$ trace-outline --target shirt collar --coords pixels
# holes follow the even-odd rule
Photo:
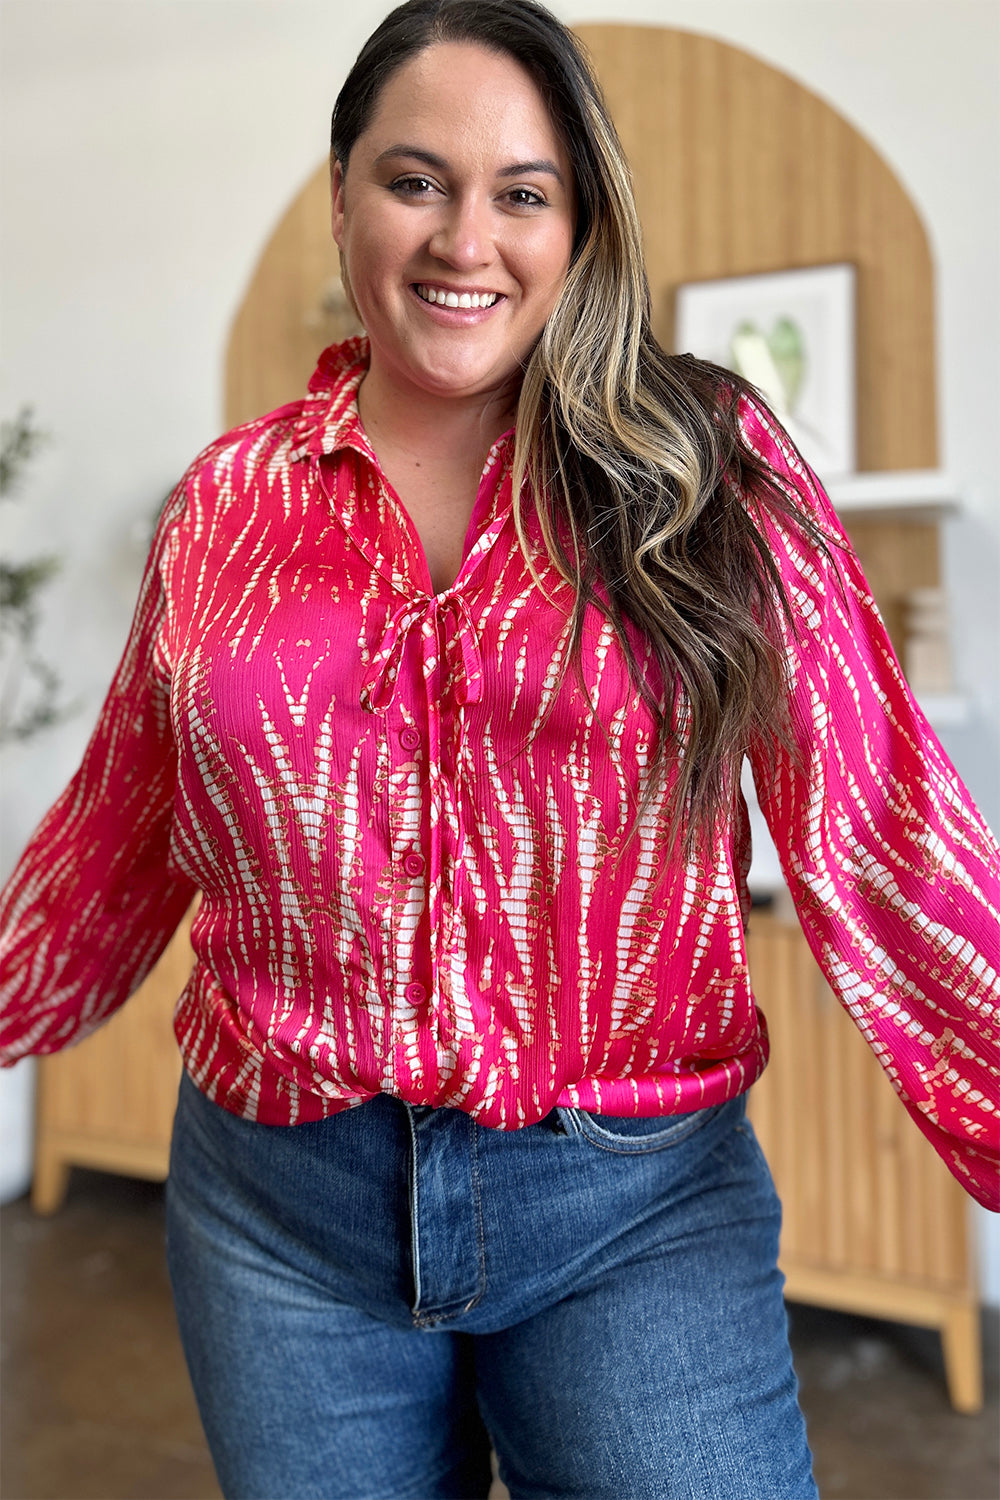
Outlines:
[[[331,454],[343,446],[356,447],[375,464],[375,457],[359,419],[357,400],[358,389],[368,367],[369,353],[367,336],[361,335],[323,350],[308,386],[308,393],[302,404],[302,410],[294,431],[291,459],[302,459]]]

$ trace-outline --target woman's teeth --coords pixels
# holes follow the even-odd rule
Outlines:
[[[452,308],[489,308],[498,300],[499,294],[494,292],[482,293],[457,293],[418,283],[415,289],[420,297],[427,302]]]

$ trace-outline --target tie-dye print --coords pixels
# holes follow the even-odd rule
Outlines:
[[[235,1114],[276,1125],[317,1119],[385,1091],[415,1103],[460,1107],[485,1125],[508,1129],[539,1121],[556,1103],[607,1113],[658,1116],[721,1102],[749,1088],[767,1062],[766,1029],[749,987],[744,941],[748,833],[743,805],[711,854],[685,863],[664,854],[665,800],[656,801],[624,848],[650,761],[652,724],[608,625],[591,610],[582,671],[554,691],[567,640],[570,595],[535,539],[538,588],[517,545],[511,512],[510,433],[488,455],[455,584],[435,596],[417,533],[381,473],[356,414],[366,346],[355,341],[326,352],[305,398],[221,438],[192,467],[161,519],[127,648],[81,769],[34,837],[6,891],[2,1062],[76,1042],[109,1016],[146,974],[196,891],[195,968],[176,1010],[175,1030],[188,1072],[205,1093]],[[1000,855],[907,690],[861,572],[848,550],[840,571],[779,520],[764,521],[796,614],[788,635],[788,684],[802,759],[751,752],[762,804],[813,952],[918,1124],[973,1194],[996,1205]],[[834,513],[783,434],[749,401],[742,406],[745,438],[832,535],[842,536]],[[635,633],[640,660],[657,683],[651,655]]]

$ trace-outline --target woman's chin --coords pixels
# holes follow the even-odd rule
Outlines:
[[[425,395],[446,400],[488,396],[498,391],[508,389],[520,381],[521,367],[516,361],[484,358],[451,359],[408,362],[401,367],[400,373],[406,381]]]

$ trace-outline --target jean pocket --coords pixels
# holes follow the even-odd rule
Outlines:
[[[650,1117],[640,1117],[600,1114],[573,1107],[559,1107],[558,1112],[567,1134],[580,1136],[593,1145],[603,1150],[623,1154],[649,1153],[665,1149],[687,1140],[710,1123],[724,1110],[744,1112],[746,1102],[740,1098],[679,1115]]]

